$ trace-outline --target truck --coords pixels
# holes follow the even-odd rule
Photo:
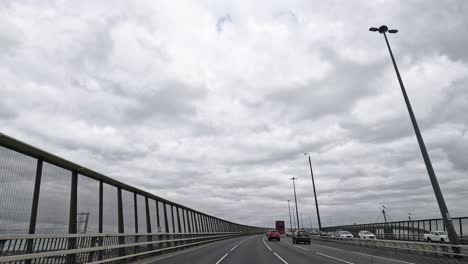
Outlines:
[[[444,243],[449,242],[447,232],[443,231],[430,231],[430,233],[424,234],[424,240],[430,243],[431,242],[437,242]]]
[[[277,231],[282,235],[285,233],[285,222],[283,221],[275,221],[275,226]]]

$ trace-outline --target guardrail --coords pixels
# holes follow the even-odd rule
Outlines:
[[[423,255],[440,256],[445,256],[461,258],[468,258],[468,246],[464,245],[454,245],[438,243],[433,243],[409,241],[390,240],[374,239],[345,238],[339,238],[319,236],[311,236],[312,239],[325,241],[329,241],[358,246],[373,248],[377,248],[395,251],[409,252]]]
[[[339,230],[345,230],[351,232],[354,236],[358,236],[358,233],[363,230],[369,231],[375,234],[377,238],[392,240],[401,240],[424,241],[424,234],[433,231],[445,231],[445,227],[441,218],[436,218],[434,219],[426,219],[388,222],[384,223],[377,223],[359,224],[335,226],[323,227],[321,231],[330,232],[335,232]],[[468,217],[452,217],[453,224],[462,244],[468,244],[468,236],[465,234],[468,227]]]
[[[235,237],[247,235],[250,233],[233,232],[228,233],[196,233],[170,234],[166,233],[148,234],[99,234],[77,235],[68,234],[58,235],[4,235],[0,236],[0,263],[95,263],[118,263],[133,259],[170,251]]]

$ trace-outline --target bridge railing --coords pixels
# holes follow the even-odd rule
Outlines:
[[[46,248],[57,248],[69,250],[78,249],[82,243],[91,243],[97,236],[106,239],[97,241],[103,245],[110,240],[123,245],[133,239],[135,243],[146,238],[158,238],[165,234],[199,234],[240,233],[245,234],[259,232],[264,232],[264,228],[256,227],[233,223],[165,199],[111,178],[0,133],[0,235],[27,234],[58,234],[49,238],[42,237],[24,244],[25,239],[15,241],[16,246],[22,243],[22,249],[31,254],[43,242]],[[10,246],[14,243],[3,240],[0,244],[0,257],[7,253],[1,247]],[[75,239],[63,238],[63,234],[86,234]],[[127,249],[118,251],[121,256],[128,254]],[[107,234],[136,234],[132,236],[114,235],[110,236]],[[146,234],[156,234],[155,237]]]
[[[92,263],[125,262],[130,259],[143,256],[171,251],[229,238],[247,235],[247,233],[188,233],[176,234],[172,233],[168,234],[163,233],[151,234],[108,234],[66,235],[4,235],[0,236],[0,263],[23,263],[27,261],[33,263]],[[75,245],[72,249],[69,245],[71,243]]]
[[[427,219],[407,221],[398,221],[382,223],[359,224],[325,227],[321,229],[326,232],[334,232],[342,230],[349,231],[357,238],[359,231],[366,230],[375,234],[377,238],[382,239],[395,240],[424,241],[424,234],[433,231],[438,231],[445,230],[445,227],[443,223],[443,219]],[[455,229],[463,244],[468,244],[468,237],[466,233],[468,230],[468,217],[454,217],[452,219]]]

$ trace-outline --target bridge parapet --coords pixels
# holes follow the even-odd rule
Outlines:
[[[199,211],[171,201],[126,184],[0,133],[0,209],[0,259],[19,253],[23,254],[41,253],[45,250],[80,250],[84,246],[93,248],[114,247],[110,251],[100,250],[85,251],[88,257],[94,252],[101,252],[93,256],[118,256],[124,258],[132,251],[128,243],[134,243],[135,249],[139,252],[144,249],[153,247],[168,248],[168,245],[187,247],[186,241],[208,241],[241,235],[265,232],[266,228],[250,226],[231,222]],[[168,241],[181,237],[186,242]],[[209,239],[201,238],[201,234],[208,234]],[[13,250],[4,250],[5,247],[13,248]]]

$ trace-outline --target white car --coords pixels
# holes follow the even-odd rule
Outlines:
[[[372,233],[368,231],[364,230],[359,232],[359,238],[364,239],[376,239],[376,236]]]
[[[342,231],[340,232],[339,233],[339,238],[352,238],[354,237],[350,232],[346,231]]]
[[[449,242],[449,238],[448,237],[447,232],[443,231],[432,231],[428,234],[424,234],[424,239],[428,242],[439,242],[444,243]]]

